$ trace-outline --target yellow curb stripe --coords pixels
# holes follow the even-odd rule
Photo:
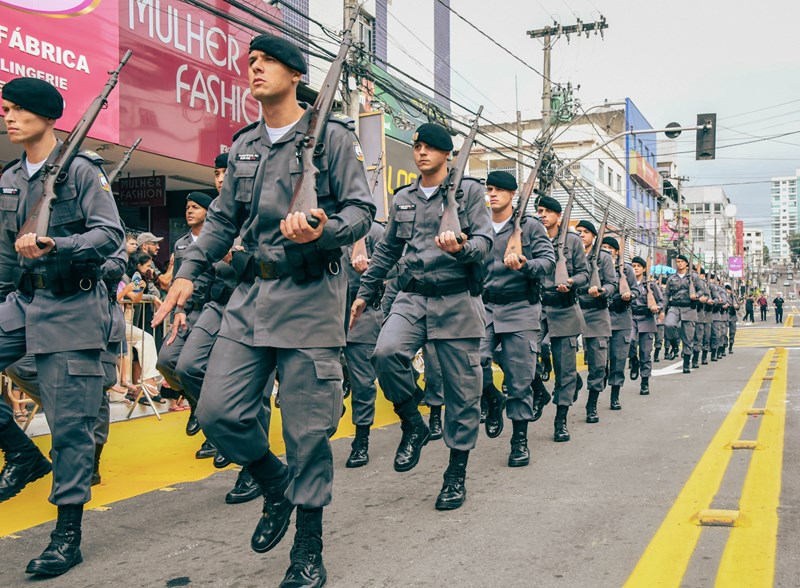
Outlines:
[[[676,587],[680,585],[702,530],[696,519],[698,511],[709,509],[722,481],[732,455],[730,441],[739,439],[748,417],[746,413],[756,398],[774,352],[767,352],[764,356],[695,468],[625,584],[625,588],[637,588]]]
[[[744,586],[749,588],[772,587],[774,578],[778,523],[778,509],[781,489],[787,389],[788,353],[785,349],[780,348],[775,351],[780,362],[771,385],[766,404],[769,415],[761,421],[758,437],[758,445],[761,450],[753,453],[744,483],[739,508],[750,523],[745,526],[739,526],[731,530],[718,570],[715,587],[720,588]]]

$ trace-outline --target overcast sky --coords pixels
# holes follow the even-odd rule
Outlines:
[[[452,0],[450,6],[539,71],[542,67],[541,41],[529,38],[525,31],[543,27],[557,19],[563,24],[575,24],[577,17],[588,23],[604,15],[609,23],[603,37],[560,39],[553,50],[551,78],[581,86],[577,94],[585,108],[613,99],[630,97],[655,129],[673,121],[694,126],[697,113],[714,112],[718,115],[717,160],[697,162],[694,158],[695,133],[685,132],[678,140],[679,151],[689,151],[679,159],[679,173],[690,178],[689,185],[722,185],[748,226],[768,231],[770,214],[769,179],[774,176],[793,175],[800,166],[800,46],[797,40],[800,3],[788,0],[745,3],[745,10],[726,0],[671,0],[664,2],[613,0],[497,0],[493,2]],[[515,75],[522,117],[538,117],[541,107],[542,79],[452,14],[452,98],[471,107],[483,102],[485,116],[495,122],[515,120]],[[791,131],[798,134],[739,146],[724,146]]]

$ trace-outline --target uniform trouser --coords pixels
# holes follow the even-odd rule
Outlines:
[[[164,342],[158,352],[156,368],[172,390],[180,393],[185,390],[184,385],[181,381],[177,372],[177,365],[187,339],[194,329],[190,329],[188,333],[179,334],[171,344],[167,344],[168,337]]]
[[[482,375],[480,359],[480,338],[471,338],[431,340],[441,368],[445,410],[444,427],[444,441],[450,449],[469,451],[476,445],[480,423],[479,401],[482,389]],[[427,331],[424,319],[413,323],[398,314],[390,314],[382,327],[372,360],[382,389],[387,399],[397,406],[413,397],[415,385],[411,363],[417,350],[427,341]]]
[[[702,351],[706,325],[699,321],[695,323],[695,331],[693,345],[693,351],[698,352]]]
[[[247,465],[263,457],[270,448],[268,431],[261,426],[261,413],[266,411],[268,417],[270,408],[264,405],[264,390],[277,367],[281,378],[280,394],[283,431],[290,481],[286,496],[293,504],[307,508],[316,508],[328,505],[332,498],[333,463],[329,438],[336,430],[342,412],[342,367],[339,361],[339,348],[317,348],[295,349],[251,346],[219,336],[212,349],[196,415],[205,434],[222,453],[236,463]]]
[[[103,393],[104,373],[99,350],[80,350],[35,355],[42,405],[52,436],[51,458],[53,465],[53,483],[49,501],[57,505],[73,505],[84,504],[90,500],[95,447],[94,427],[99,414]],[[26,355],[26,339],[25,328],[7,332],[0,329],[0,371]]]
[[[713,322],[705,322],[703,331],[703,339],[702,350],[708,352],[711,348],[711,342],[713,334]]]
[[[377,387],[376,383],[377,375],[370,360],[375,348],[374,344],[364,343],[348,343],[344,349],[344,353],[350,377],[352,413],[352,423],[357,426],[371,426],[374,421]],[[426,361],[426,374],[428,368]]]
[[[712,334],[710,344],[712,349],[717,349],[724,345],[724,335],[723,331],[727,326],[727,322],[720,320],[714,320],[712,324]]]
[[[631,330],[612,330],[612,334],[610,339],[608,352],[609,358],[609,373],[608,384],[612,386],[623,386],[625,379],[624,371],[627,359],[630,353],[631,337]]]
[[[559,406],[571,406],[577,385],[577,369],[576,358],[578,343],[577,336],[567,337],[557,337],[550,335],[550,342],[554,372],[556,377],[553,395],[553,402]]]
[[[441,366],[436,351],[435,345],[432,341],[428,341],[423,345],[422,349],[424,365],[424,379],[425,387],[424,402],[429,406],[442,406],[444,403],[444,398]]]
[[[655,349],[660,350],[663,346],[664,339],[665,333],[665,327],[663,323],[657,324],[656,328],[655,339]]]
[[[728,320],[728,326],[729,338],[728,342],[731,347],[734,343],[737,329],[737,324],[736,320]]]
[[[583,337],[585,360],[588,367],[587,387],[589,391],[600,391],[604,390],[605,371],[608,359],[609,337]]]
[[[650,378],[652,371],[652,358],[651,360],[653,342],[655,333],[651,332],[638,332],[634,323],[632,334],[631,351],[632,354],[638,352],[638,356],[640,364],[640,374],[642,378]]]
[[[0,402],[0,433],[8,425],[12,423],[13,419],[13,412],[10,406],[9,406],[4,402]]]
[[[499,356],[507,392],[506,415],[513,421],[533,421],[533,390],[531,386],[535,375],[539,333],[533,330],[503,333],[495,333],[493,323],[486,327],[486,335],[481,341],[480,349],[483,372],[483,388],[493,383],[492,365],[495,351],[501,344]]]
[[[691,320],[681,319],[680,313],[677,308],[671,308],[668,312],[665,321],[665,332],[667,339],[673,342],[680,338],[682,345],[682,355],[687,355],[691,356],[693,348],[695,333],[695,321]]]
[[[5,373],[25,394],[31,398],[40,406],[42,405],[38,374],[36,367],[36,360],[34,354],[27,354],[22,358],[7,368]],[[96,445],[104,445],[108,439],[110,420],[110,405],[107,395],[103,393],[99,414],[93,432]],[[101,355],[104,372],[104,379],[103,386],[105,390],[116,384],[116,355],[107,351]]]

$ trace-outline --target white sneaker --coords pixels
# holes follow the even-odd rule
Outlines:
[[[112,391],[108,391],[108,398],[110,403],[124,403],[128,401],[125,395],[118,392]]]

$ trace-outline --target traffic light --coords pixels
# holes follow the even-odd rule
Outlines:
[[[707,125],[711,128],[701,128],[696,131],[696,160],[715,160],[716,119],[716,113],[708,114],[697,114],[697,127]]]

